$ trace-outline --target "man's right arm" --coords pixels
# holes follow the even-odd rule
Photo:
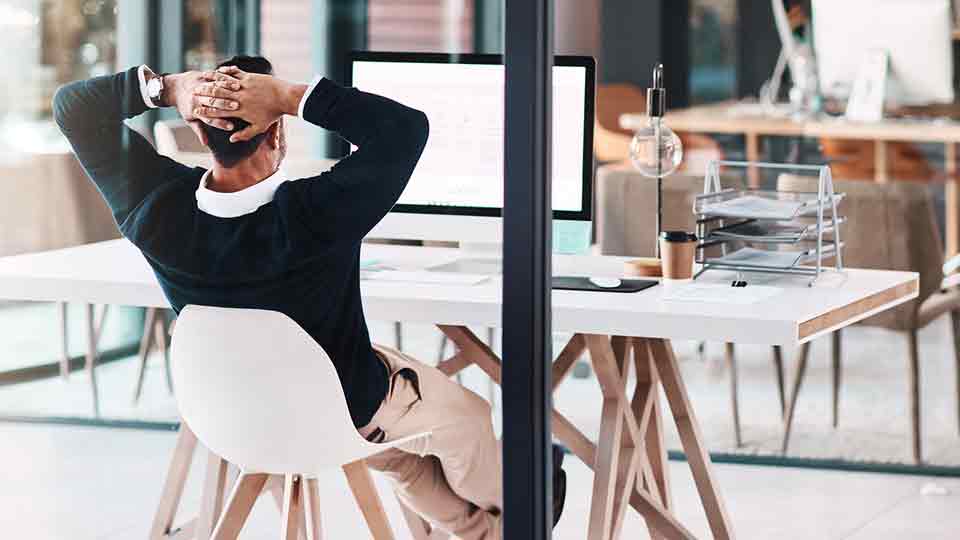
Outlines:
[[[298,105],[298,113],[304,120],[335,132],[359,149],[314,181],[308,181],[302,186],[305,203],[315,214],[318,234],[329,235],[331,240],[360,241],[390,211],[404,190],[424,149],[429,133],[428,119],[424,113],[383,97],[340,86],[326,79],[320,79],[312,85]]]
[[[185,167],[159,154],[139,133],[125,125],[124,120],[140,115],[149,108],[141,93],[137,67],[118,74],[74,82],[60,88],[55,95],[53,107],[55,119],[60,129],[69,141],[78,159],[111,208],[115,219],[121,228],[132,210],[161,183],[185,171]]]
[[[193,120],[192,111],[194,102],[193,89],[206,81],[218,80],[220,85],[232,85],[236,82],[224,75],[195,72],[168,75],[164,79],[166,88],[159,104],[152,103],[145,91],[145,73],[153,74],[142,65],[117,74],[73,82],[58,89],[53,102],[54,119],[72,147],[78,159],[109,205],[121,230],[130,213],[152,192],[161,185],[188,172],[189,168],[157,153],[153,146],[139,133],[126,125],[125,120],[135,117],[155,106],[176,107],[185,120]]]

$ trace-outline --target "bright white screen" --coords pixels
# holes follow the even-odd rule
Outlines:
[[[353,63],[353,86],[361,90],[387,97],[424,112],[430,120],[430,136],[422,157],[405,191],[399,200],[399,204],[499,208],[503,207],[504,101],[504,66],[496,65],[364,61]],[[586,68],[557,66],[553,70],[553,206],[554,210],[581,211],[583,178],[585,83]]]

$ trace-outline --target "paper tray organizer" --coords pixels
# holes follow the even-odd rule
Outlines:
[[[701,268],[694,278],[711,269],[744,272],[760,272],[811,276],[810,285],[826,270],[843,271],[841,228],[846,219],[838,214],[837,205],[845,194],[835,193],[829,166],[796,165],[726,161],[714,161],[708,164],[703,194],[696,197],[693,210],[697,220],[697,233],[700,240],[697,253],[697,261]],[[818,175],[818,187],[815,193],[768,190],[739,190],[722,188],[719,174],[721,167],[770,169]],[[708,252],[718,250],[721,254],[710,256]]]

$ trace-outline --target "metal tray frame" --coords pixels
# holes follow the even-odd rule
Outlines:
[[[823,272],[830,270],[843,272],[841,226],[845,220],[838,214],[837,205],[845,194],[834,192],[832,173],[828,165],[800,165],[759,162],[729,161],[713,161],[708,164],[704,182],[704,193],[696,197],[693,210],[697,218],[697,235],[704,240],[698,247],[697,262],[702,266],[693,279],[712,269],[742,272],[755,272],[811,276],[809,286],[813,285]],[[712,230],[733,226],[725,223],[735,218],[710,215],[700,212],[704,202],[721,198],[726,199],[749,194],[779,198],[801,198],[806,199],[795,217],[816,217],[815,227],[809,232],[805,232],[800,240],[774,241],[759,239],[755,241],[742,238],[718,238],[710,234]],[[723,189],[720,183],[720,167],[769,169],[787,171],[800,171],[818,174],[818,187],[815,193]],[[704,253],[707,247],[720,244],[722,254],[726,255],[727,243],[736,241],[748,244],[796,244],[802,241],[815,241],[815,247],[806,251],[793,266],[787,268],[757,265],[730,264],[706,257]],[[758,222],[784,220],[780,219],[741,218],[741,222],[751,220]],[[828,259],[834,259],[834,264],[828,267],[824,262]],[[831,234],[831,239],[825,239],[825,234]],[[803,240],[810,236],[811,231],[813,238]]]

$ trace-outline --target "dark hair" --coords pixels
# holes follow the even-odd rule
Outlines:
[[[264,132],[246,141],[230,142],[231,135],[248,127],[250,123],[238,118],[227,118],[234,125],[231,132],[200,123],[208,139],[208,146],[216,159],[223,167],[230,168],[251,155],[257,150],[265,137]],[[266,58],[259,56],[238,55],[221,62],[217,67],[235,66],[245,72],[272,75],[273,71],[272,65]]]

